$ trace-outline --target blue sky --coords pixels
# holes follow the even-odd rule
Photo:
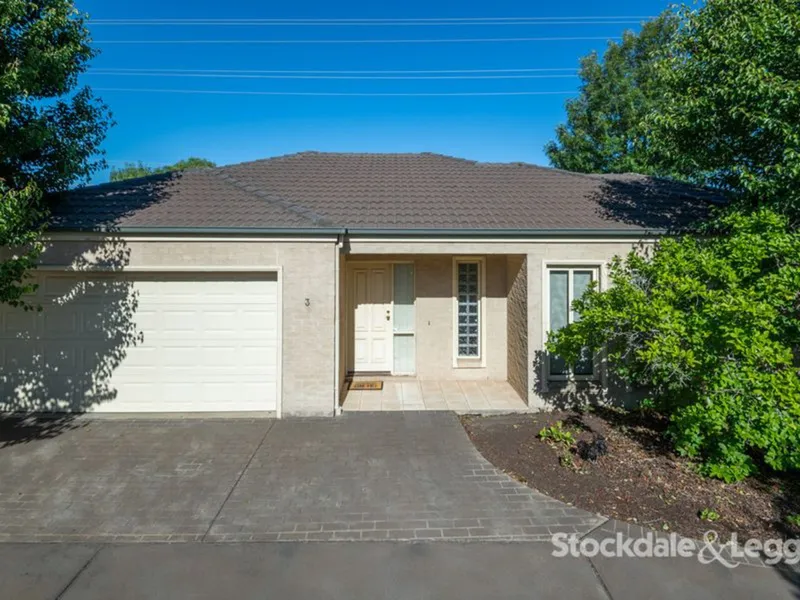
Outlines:
[[[503,92],[570,92],[578,89],[574,69],[580,56],[606,45],[605,39],[617,37],[625,28],[638,29],[637,23],[502,25],[412,25],[260,26],[99,24],[102,19],[410,19],[537,17],[619,17],[655,15],[669,5],[663,0],[575,0],[563,3],[497,1],[483,4],[412,0],[394,5],[356,0],[341,2],[269,3],[253,0],[226,3],[215,0],[140,0],[134,3],[99,0],[76,0],[77,7],[99,21],[89,26],[102,53],[82,80],[96,89],[148,89],[271,92],[400,93]],[[166,164],[194,154],[224,164],[306,150],[389,152],[433,151],[478,160],[547,163],[542,148],[564,116],[564,102],[570,95],[470,96],[295,96],[191,94],[97,91],[112,109],[117,123],[104,143],[110,164],[139,160],[152,165]],[[562,75],[556,78],[415,80],[282,79],[121,75],[100,75],[102,69],[252,70],[265,71],[400,71],[533,69],[566,69],[562,71],[526,71],[516,75]],[[140,44],[112,43],[129,40],[358,40],[514,38],[522,37],[592,37],[601,39],[469,43],[291,44]],[[107,180],[107,172],[96,175],[95,181]]]

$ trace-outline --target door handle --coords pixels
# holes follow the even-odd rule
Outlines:
[[[390,312],[388,309],[386,312],[386,320],[389,321],[391,320],[390,316]]]

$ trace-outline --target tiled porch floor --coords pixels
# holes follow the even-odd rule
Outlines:
[[[342,407],[342,411],[391,411],[450,410],[458,412],[485,411],[526,411],[528,407],[513,388],[506,381],[437,381],[421,380],[411,377],[376,377],[363,377],[364,379],[385,381],[383,390],[347,390]]]

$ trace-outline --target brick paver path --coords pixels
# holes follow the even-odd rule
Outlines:
[[[586,534],[604,520],[535,492],[492,467],[474,448],[454,414],[448,413],[352,413],[336,419],[281,420],[94,420],[52,438],[13,444],[0,449],[0,541],[225,541],[428,540],[548,540],[555,531]]]

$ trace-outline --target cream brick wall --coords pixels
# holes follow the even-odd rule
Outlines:
[[[494,255],[525,255],[527,264],[527,398],[529,406],[545,410],[571,402],[577,395],[584,396],[608,397],[601,385],[580,385],[576,391],[575,386],[557,384],[543,385],[542,359],[545,341],[543,303],[544,268],[546,264],[570,263],[576,266],[608,264],[615,255],[623,255],[639,244],[651,244],[653,240],[634,240],[601,238],[549,239],[506,241],[456,240],[383,240],[353,237],[349,242],[350,254],[354,258],[364,255],[414,255],[418,261],[429,255],[475,255],[490,258]],[[627,402],[621,389],[613,389],[610,401],[615,402]],[[427,339],[440,351],[444,351],[437,339]],[[601,271],[601,285],[607,285],[607,274]],[[448,331],[443,324],[437,335],[444,336]],[[435,353],[431,352],[428,358],[435,359]],[[442,307],[435,312],[441,313]]]
[[[355,260],[413,259],[417,269],[417,369],[421,379],[509,379],[517,386],[526,385],[528,405],[544,409],[560,404],[572,392],[552,385],[545,391],[539,362],[544,348],[543,281],[545,264],[569,262],[577,266],[607,263],[616,255],[630,251],[635,241],[598,239],[515,241],[415,241],[369,240],[353,238],[341,267]],[[193,267],[198,268],[258,266],[282,267],[283,337],[282,404],[284,415],[332,415],[345,364],[336,365],[336,265],[341,259],[334,238],[323,241],[259,240],[249,238],[207,239],[105,238],[102,244],[86,236],[64,236],[52,242],[42,258],[45,265],[76,264],[80,269],[99,264],[113,267]],[[478,368],[453,368],[453,256],[484,257],[486,279],[485,366]],[[525,257],[526,297],[527,382],[517,373],[509,375],[509,369],[519,368],[521,345],[515,335],[514,320],[520,319],[520,311],[514,309],[509,332],[508,293],[517,300],[515,265]],[[350,335],[343,323],[340,349]],[[605,285],[605,273],[601,274],[601,283]]]
[[[567,263],[574,266],[600,266],[600,288],[605,288],[608,284],[606,267],[616,255],[625,255],[635,246],[634,242],[607,242],[589,243],[552,243],[531,245],[527,254],[528,292],[528,341],[530,370],[529,391],[529,406],[542,409],[549,409],[569,404],[577,399],[583,400],[590,398],[601,400],[607,397],[605,366],[600,370],[598,383],[593,384],[582,383],[576,384],[551,383],[545,381],[543,358],[546,340],[544,306],[544,279],[547,266]],[[609,399],[615,403],[626,403],[621,390],[614,390],[616,397]]]
[[[336,385],[334,332],[335,318],[335,266],[338,256],[335,240],[319,241],[260,241],[246,238],[222,240],[206,239],[184,239],[167,241],[130,237],[109,239],[102,242],[76,239],[51,242],[41,260],[44,265],[75,265],[82,269],[104,264],[114,268],[188,267],[193,268],[236,267],[282,267],[282,324],[283,332],[282,355],[282,410],[284,415],[321,416],[333,415]]]
[[[507,353],[508,359],[508,382],[527,403],[528,397],[528,383],[529,379],[528,364],[528,330],[527,307],[528,286],[527,273],[527,256],[508,256],[508,273],[509,287],[507,303],[508,343]]]
[[[484,325],[486,333],[482,364],[474,367],[453,366],[454,346],[453,256],[373,255],[348,256],[348,265],[360,262],[385,261],[413,262],[415,268],[416,324],[416,355],[417,377],[421,379],[442,380],[506,379],[507,369],[507,357],[506,344],[507,334],[506,313],[507,279],[506,257],[470,255],[470,258],[484,259],[485,297]],[[348,325],[346,335],[352,344],[352,333]],[[352,365],[347,365],[348,369],[352,370]]]

